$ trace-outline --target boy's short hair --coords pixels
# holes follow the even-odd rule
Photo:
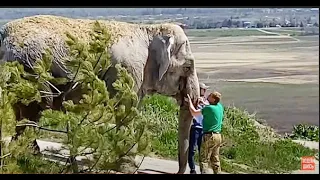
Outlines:
[[[213,91],[212,94],[211,92],[209,96],[215,99],[215,103],[219,103],[221,99],[221,93],[220,93],[217,91]]]

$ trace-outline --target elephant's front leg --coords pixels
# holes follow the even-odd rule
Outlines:
[[[190,127],[191,127],[192,117],[187,106],[183,106],[181,107],[180,108],[180,112],[178,130],[178,145],[179,153],[178,151],[179,161],[179,169],[178,174],[183,174],[186,170],[187,163],[188,159],[189,139]]]

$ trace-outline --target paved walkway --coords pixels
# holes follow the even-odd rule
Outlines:
[[[173,173],[177,173],[178,169],[178,162],[176,161],[160,159],[148,157],[145,157],[138,171],[142,172],[143,173],[154,174]],[[47,149],[59,149],[63,146],[59,143],[37,140],[40,149],[44,154],[48,154],[50,153],[43,152]],[[62,156],[54,156],[56,160],[63,158],[63,156],[64,155],[67,155],[68,151],[64,151],[59,153],[63,154]],[[80,161],[86,158],[81,156],[76,158]],[[199,166],[196,166],[196,170],[199,174],[200,170]],[[189,174],[189,169],[188,167],[185,173],[185,174]],[[142,157],[138,159],[140,160],[141,159],[142,161]]]
[[[144,172],[152,174],[175,173],[177,173],[178,169],[178,162],[176,161],[160,159],[148,157],[145,157],[144,160],[139,169],[140,172]],[[199,166],[196,166],[196,169],[197,173],[200,173],[200,169]],[[190,174],[189,171],[190,171],[188,166],[185,174]],[[227,174],[229,173],[223,172],[221,173],[223,174]]]
[[[148,157],[145,157],[139,169],[139,171],[143,173],[154,174],[172,173],[176,173],[178,170],[178,161],[160,159]],[[41,152],[42,151],[46,149],[57,149],[61,148],[61,144],[59,143],[49,142],[47,141],[37,140],[40,147]],[[314,171],[303,171],[299,170],[291,172],[294,174],[319,174],[319,161],[316,160],[315,165],[316,163],[316,170]],[[304,141],[300,141],[296,143],[300,143],[306,146],[317,149],[320,147],[316,145],[317,143],[308,142]],[[196,170],[199,174],[200,170],[199,166],[196,166]],[[189,168],[187,167],[185,174],[189,174]],[[82,161],[80,160],[86,157],[79,157],[76,159]],[[229,173],[223,172],[221,173],[223,174],[227,174]],[[65,155],[68,152],[64,152]]]
[[[145,157],[139,169],[139,172],[151,174],[175,173],[178,171],[178,162],[176,161],[160,159],[148,157]],[[62,145],[61,143],[50,142],[41,140],[37,140],[38,144],[40,148],[40,151],[45,151],[45,149],[60,149]],[[304,171],[298,170],[291,173],[295,174],[319,174],[319,161],[316,160],[315,165],[316,163],[316,170],[314,171]],[[58,160],[62,160],[66,158],[62,155],[56,156],[55,154],[55,159]],[[81,161],[81,160],[85,158],[86,157],[77,157],[77,160]],[[200,171],[199,166],[196,166],[196,170],[199,174]],[[189,174],[189,168],[187,167],[185,174]],[[69,153],[66,151],[60,153],[67,155]],[[229,173],[223,172],[221,173],[223,174],[227,174]],[[43,152],[44,154],[48,154],[49,153]],[[6,138],[6,140],[10,140],[8,139]],[[312,144],[313,146],[314,148],[314,144]]]

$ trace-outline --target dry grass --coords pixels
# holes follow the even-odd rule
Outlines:
[[[281,133],[287,132],[291,132],[294,124],[305,123],[318,125],[319,111],[318,112],[319,104],[319,40],[318,36],[295,37],[299,39],[297,40],[284,36],[244,36],[240,37],[207,37],[205,38],[191,37],[191,42],[192,50],[196,59],[196,65],[200,80],[209,84],[223,93],[223,100],[225,104],[234,104],[238,107],[244,107],[251,113],[257,111],[258,117],[263,118],[274,128]]]
[[[229,72],[229,74],[238,73],[236,80],[238,81],[257,82],[267,82],[293,84],[308,83],[318,83],[318,68],[319,64],[318,60],[319,52],[318,48],[319,46],[317,37],[311,40],[302,40],[296,41],[288,37],[269,37],[234,37],[220,38],[211,40],[208,37],[206,44],[202,44],[195,39],[191,41],[192,49],[196,59],[196,66],[199,72],[215,73],[216,74]],[[254,73],[259,72],[264,72],[267,74],[274,74],[271,76],[251,77],[245,74],[252,72]],[[233,77],[224,77],[223,79],[231,81],[235,80]]]

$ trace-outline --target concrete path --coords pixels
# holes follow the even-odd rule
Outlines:
[[[173,173],[173,174],[177,173],[178,169],[178,162],[176,161],[160,159],[148,157],[145,157],[142,162],[138,171],[143,173],[154,174]],[[37,140],[37,142],[40,148],[40,151],[44,154],[48,155],[52,154],[45,150],[51,149],[52,150],[57,150],[61,149],[62,145],[61,143],[49,142],[47,141]],[[62,155],[66,155],[69,153],[65,150],[63,150],[59,156],[55,155],[54,159],[59,160],[57,159],[62,159],[65,157]],[[86,157],[82,157],[80,156],[76,158],[79,162],[80,161],[87,158]],[[200,169],[197,165],[196,168],[197,173],[200,173]],[[189,168],[187,167],[185,174],[189,174]],[[223,174],[228,174],[224,172],[223,172]],[[140,156],[139,160],[142,159]]]
[[[319,150],[319,142],[310,141],[300,140],[293,140],[293,142],[295,142],[311,149],[315,149]]]
[[[145,157],[138,171],[144,173],[152,174],[175,173],[178,171],[178,161],[159,159],[157,158]],[[37,140],[38,143],[41,151],[45,151],[45,149],[60,149],[62,144],[58,143],[50,142],[39,140]],[[319,161],[316,160],[315,165],[316,163],[315,171],[303,171],[301,170],[293,171],[292,174],[319,174]],[[319,147],[318,143],[313,142],[296,140],[295,142],[299,143],[310,148],[318,149]],[[87,158],[85,157],[78,157],[77,160],[81,161],[81,160]],[[196,168],[197,173],[200,173],[200,169],[197,165]],[[189,168],[187,167],[185,174],[189,174]],[[222,174],[228,174],[230,173],[222,172]],[[67,151],[62,153],[67,155]]]
[[[160,159],[148,157],[145,157],[144,160],[139,169],[140,172],[144,172],[152,174],[156,174],[171,173],[175,174],[178,170],[178,162],[176,161]],[[196,170],[199,175],[200,173],[200,167],[198,166],[196,166]],[[185,174],[190,174],[189,171],[190,171],[189,167],[187,167]],[[220,173],[223,174],[228,174],[230,173],[222,172]]]
[[[142,173],[153,174],[173,173],[174,175],[178,170],[178,162],[176,161],[160,159],[157,158],[145,157],[138,171]],[[42,153],[48,156],[52,156],[49,158],[52,159],[52,157],[56,160],[61,161],[65,161],[68,154],[68,151],[64,150],[61,152],[59,152],[63,155],[54,155],[54,157],[53,157],[52,153],[51,153],[45,150],[57,150],[61,149],[62,145],[61,143],[50,142],[41,140],[37,140],[39,146]],[[300,171],[302,170],[293,171],[292,174],[319,174],[319,161],[316,160],[315,165],[316,165],[315,170],[316,171]],[[317,147],[315,143],[303,141],[296,141],[306,146],[310,146],[313,148],[318,149],[319,145]],[[77,157],[77,160],[81,162],[81,160],[86,159],[88,158],[86,157]],[[200,169],[197,165],[196,168],[197,173],[200,173]],[[185,174],[189,174],[189,168],[187,167]],[[10,139],[5,137],[5,141],[10,141]],[[228,174],[230,173],[222,172],[222,174]],[[143,158],[139,158],[140,161]]]

